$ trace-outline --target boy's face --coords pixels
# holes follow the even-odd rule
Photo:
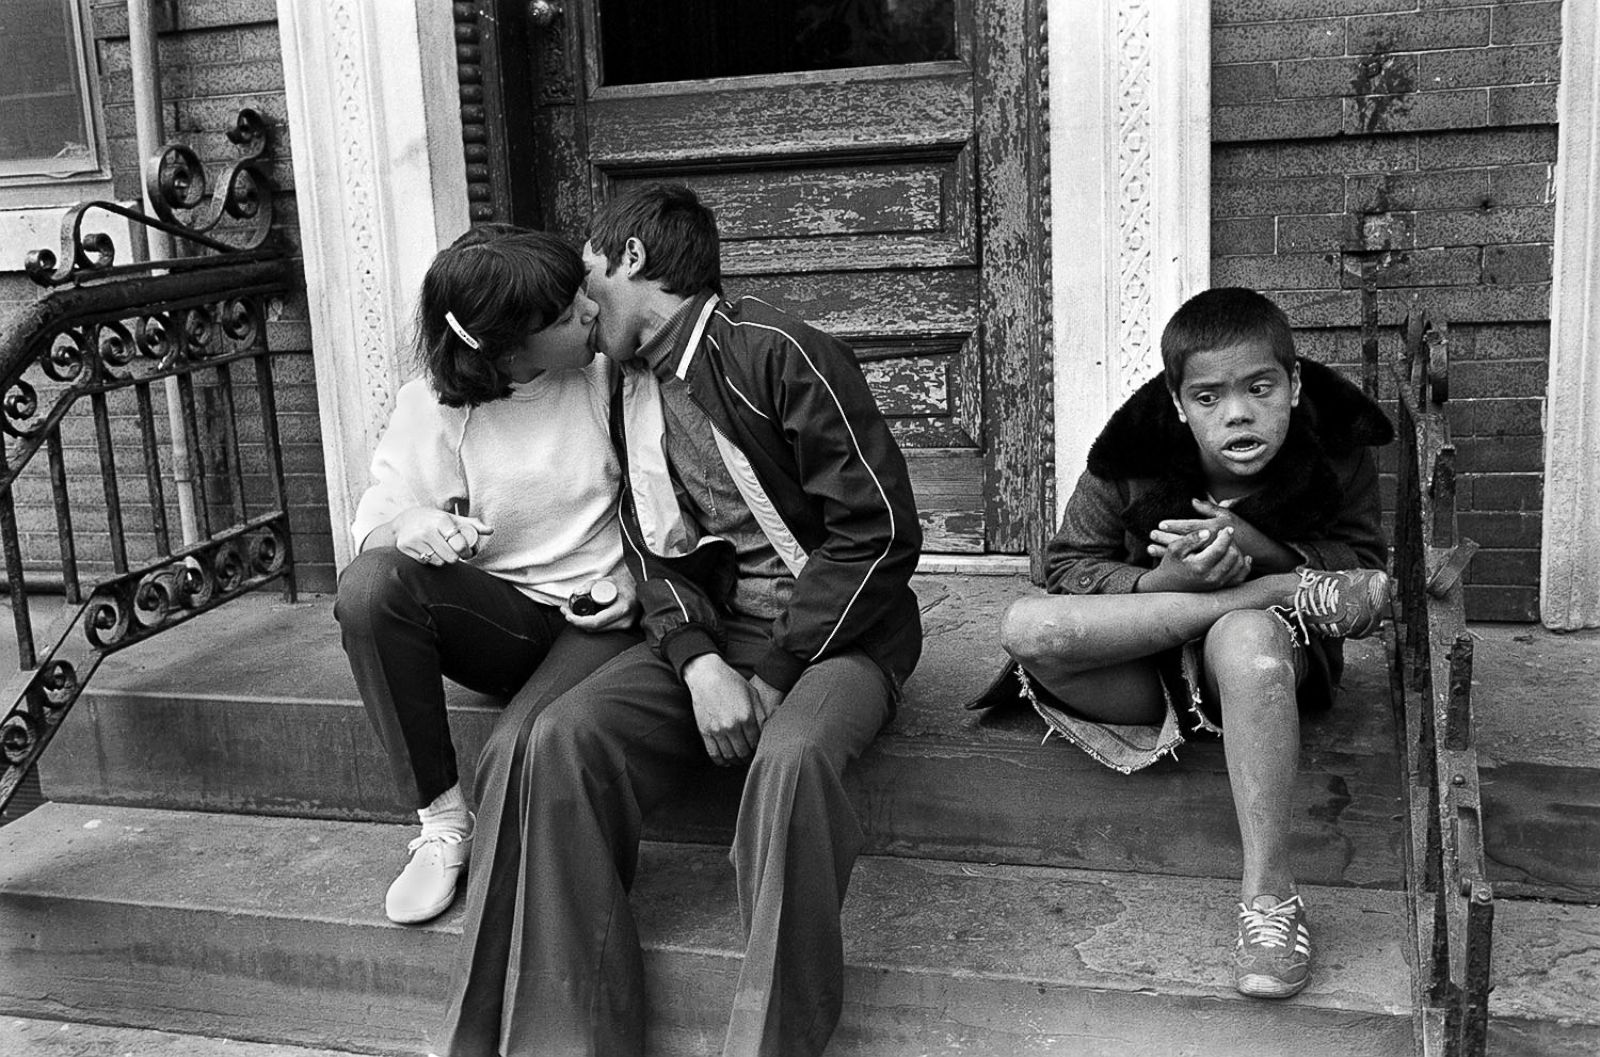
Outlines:
[[[1174,404],[1196,439],[1206,479],[1215,488],[1246,485],[1264,470],[1283,445],[1289,426],[1291,409],[1298,404],[1300,385],[1298,366],[1287,372],[1274,356],[1269,342],[1259,339],[1195,353],[1185,362],[1182,382],[1173,397]]]
[[[585,268],[584,292],[596,307],[595,324],[590,341],[592,348],[618,362],[624,362],[636,357],[640,343],[640,335],[645,321],[640,297],[644,283],[633,278],[639,267],[633,248],[639,244],[630,238],[622,258],[613,269],[605,256],[586,241],[582,255]]]

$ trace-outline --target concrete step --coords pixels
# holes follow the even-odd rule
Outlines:
[[[110,1025],[6,1016],[0,1018],[0,1051],[11,1057],[344,1057],[349,1052],[323,1048],[264,1043]]]
[[[419,1053],[440,1009],[458,929],[458,909],[431,926],[403,929],[382,919],[380,903],[408,830],[380,824],[48,804],[0,832],[0,1011],[27,1017],[81,1019],[164,1031],[366,1052]],[[1086,871],[867,857],[856,868],[845,913],[848,1005],[830,1057],[1047,1054],[1390,1055],[1409,1051],[1411,1031],[1402,898],[1393,891],[1307,887],[1320,967],[1310,987],[1294,1001],[1247,1001],[1233,992],[1228,967],[1234,894],[1228,882]],[[714,1053],[732,993],[739,955],[738,916],[725,849],[693,845],[649,844],[633,899],[646,947],[654,1051],[668,1056]],[[1600,936],[1594,917],[1568,907],[1560,949],[1573,955]],[[1591,994],[1582,1010],[1566,1009],[1586,1026],[1600,1023]],[[1521,993],[1522,978],[1501,974],[1498,995]]]
[[[875,852],[922,857],[1222,877],[1238,875],[1238,838],[1220,745],[1186,746],[1180,759],[1127,779],[1058,740],[1040,745],[1044,725],[1028,710],[980,716],[959,707],[984,687],[1004,659],[997,640],[998,614],[1028,586],[1008,577],[919,577],[928,644],[899,714],[856,771],[854,791]],[[354,693],[327,598],[291,605],[264,596],[174,629],[154,644],[110,657],[40,766],[46,795],[59,800],[202,810],[399,821],[410,815],[395,799],[392,776]],[[1382,647],[1372,641],[1352,644],[1352,665],[1342,706],[1310,723],[1296,805],[1295,849],[1301,877],[1311,883],[1398,886],[1399,794]],[[714,771],[692,800],[667,806],[652,824],[657,839],[723,842],[730,834],[739,774]],[[467,774],[499,711],[499,703],[458,689],[452,693],[452,726],[462,767]]]

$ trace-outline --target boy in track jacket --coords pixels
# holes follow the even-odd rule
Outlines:
[[[495,829],[494,879],[469,891],[465,985],[447,1020],[444,1053],[642,1053],[644,1016],[642,961],[628,901],[644,814],[671,792],[704,780],[709,766],[748,767],[731,854],[747,944],[724,1044],[724,1055],[821,1054],[842,1008],[843,966],[839,911],[862,836],[842,775],[884,725],[922,647],[918,605],[909,585],[922,542],[905,462],[846,345],[759,300],[723,301],[715,218],[685,186],[652,183],[606,204],[594,219],[584,255],[599,349],[621,366],[611,424],[625,478],[620,507],[625,556],[637,582],[647,640],[547,705],[532,683],[497,727],[480,764],[479,840]],[[509,980],[473,950],[521,943],[520,971]],[[510,921],[511,936],[492,937],[478,919]]]

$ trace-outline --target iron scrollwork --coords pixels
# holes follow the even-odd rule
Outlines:
[[[156,215],[151,216],[114,202],[97,200],[80,203],[63,217],[59,253],[46,248],[30,252],[23,267],[38,285],[52,286],[109,273],[115,263],[114,246],[105,234],[82,231],[85,215],[92,211],[108,212],[222,254],[258,249],[269,236],[273,215],[272,183],[259,166],[270,145],[269,126],[257,111],[247,108],[240,110],[226,138],[243,149],[244,155],[230,164],[213,190],[202,161],[192,149],[180,143],[169,143],[145,163],[145,189]],[[218,228],[225,216],[235,223],[228,225],[226,240]]]

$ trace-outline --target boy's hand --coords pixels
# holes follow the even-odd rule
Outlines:
[[[1141,580],[1141,589],[1192,592],[1216,591],[1243,582],[1250,574],[1252,559],[1241,551],[1234,541],[1234,529],[1227,528],[1214,532],[1209,528],[1200,528],[1193,532],[1180,535],[1158,531],[1152,533],[1152,543],[1148,548],[1150,555],[1161,558],[1159,564]],[[1170,542],[1159,542],[1157,535],[1170,537]]]
[[[752,756],[768,709],[757,689],[714,652],[694,657],[684,668],[684,680],[690,692],[694,715],[708,754],[715,764],[726,767]]]
[[[1164,519],[1151,534],[1152,544],[1169,548],[1178,538],[1204,529],[1216,534],[1228,528],[1232,531],[1234,543],[1243,554],[1252,560],[1252,569],[1258,573],[1280,572],[1294,569],[1301,561],[1298,554],[1267,536],[1227,507],[1205,499],[1193,499],[1192,504],[1201,517],[1193,519]]]

